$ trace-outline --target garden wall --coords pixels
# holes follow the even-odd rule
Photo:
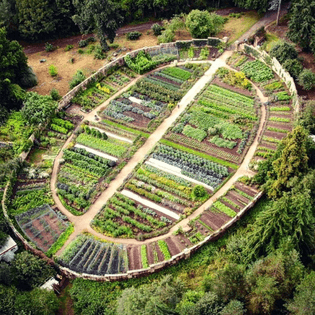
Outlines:
[[[124,280],[132,278],[136,278],[146,276],[176,264],[183,259],[187,259],[200,248],[205,244],[211,241],[215,241],[223,236],[230,227],[231,227],[245,215],[255,204],[262,196],[264,192],[259,192],[251,202],[246,206],[232,219],[211,235],[206,237],[205,239],[194,246],[190,248],[186,249],[182,252],[172,257],[170,260],[161,262],[153,265],[150,265],[149,268],[142,269],[129,271],[124,274],[115,274],[111,275],[109,274],[104,276],[92,275],[83,273],[81,274],[64,267],[59,267],[65,275],[70,278],[82,278],[90,280],[103,281],[115,281]]]
[[[146,47],[136,50],[130,51],[132,52],[128,53],[132,58],[136,56],[142,50],[147,53],[153,56],[161,54],[173,54],[179,56],[178,49],[183,46],[188,46],[192,45],[201,46],[207,45],[212,46],[216,46],[220,43],[226,42],[220,39],[210,37],[207,39],[195,39],[183,41],[179,41],[168,43],[164,43],[156,46]],[[72,99],[81,89],[85,89],[90,82],[94,82],[103,76],[107,74],[108,70],[115,66],[125,66],[124,55],[113,61],[105,65],[66,94],[59,103],[58,109],[60,110],[65,107],[70,103]]]
[[[263,50],[259,50],[256,48],[252,46],[250,46],[246,44],[243,44],[239,46],[240,50],[244,52],[249,55],[253,56],[254,58],[258,59],[268,65],[285,83],[292,95],[293,107],[294,107],[296,112],[299,112],[300,104],[296,87],[295,83],[293,79],[289,73],[285,70],[276,58],[271,58],[268,53]]]

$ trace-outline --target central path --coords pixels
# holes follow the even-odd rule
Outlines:
[[[200,207],[191,215],[177,224],[166,234],[140,242],[134,239],[119,239],[105,236],[97,232],[91,228],[90,224],[96,214],[100,211],[107,201],[111,198],[137,164],[143,160],[150,152],[171,125],[194,99],[199,92],[211,81],[215,73],[219,67],[226,66],[225,60],[233,53],[227,50],[222,56],[212,63],[210,68],[195,84],[181,100],[178,107],[176,107],[168,118],[164,120],[162,124],[154,131],[144,144],[135,154],[127,164],[110,184],[108,188],[103,192],[97,200],[83,216],[74,216],[62,205],[57,195],[55,190],[58,168],[58,161],[55,161],[51,183],[51,187],[54,200],[59,209],[65,214],[74,225],[74,231],[62,248],[57,253],[58,256],[70,242],[76,238],[81,232],[88,232],[100,238],[117,243],[132,244],[142,244],[151,242],[159,239],[163,239],[171,235],[173,231],[177,230],[179,226],[187,228],[189,221],[201,213],[213,203],[218,198],[231,188],[238,178],[245,175],[253,176],[253,172],[248,170],[248,166],[257,148],[259,141],[259,135],[263,128],[266,117],[265,107],[262,107],[262,113],[259,128],[255,139],[248,151],[240,167],[232,177],[204,204]],[[268,100],[264,97],[259,89],[255,87],[261,102]],[[85,119],[91,119],[95,112],[105,104],[102,104],[90,114],[85,116]],[[65,148],[72,139],[71,136],[64,146]]]

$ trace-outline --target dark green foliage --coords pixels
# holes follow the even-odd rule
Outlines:
[[[57,103],[49,96],[43,96],[38,94],[34,92],[28,92],[25,99],[24,106],[22,110],[22,115],[26,122],[30,125],[35,125],[35,126],[39,124],[44,123],[53,115],[57,107]]]
[[[222,310],[220,313],[220,315],[242,315],[246,313],[246,310],[243,303],[237,300],[231,300]]]
[[[298,54],[293,45],[283,41],[280,41],[274,45],[270,51],[270,56],[273,57],[274,57],[282,64],[288,59],[296,59],[298,56]]]
[[[50,52],[54,51],[57,47],[53,46],[54,45],[48,42],[46,42],[45,46],[45,50],[46,52]]]
[[[131,32],[127,33],[126,38],[129,40],[135,40],[139,39],[142,34],[143,33],[141,33],[137,31],[133,31],[135,32]]]
[[[9,41],[6,36],[7,34],[4,28],[0,28],[0,96],[0,104],[8,110],[11,110],[19,107],[21,104],[25,96],[23,91],[18,84],[22,84],[21,78],[24,77],[19,74],[26,72],[28,68],[27,65],[27,59],[24,53],[22,48],[17,41]]]
[[[306,105],[303,110],[303,111],[299,120],[299,124],[307,130],[310,134],[314,134],[315,132],[315,114],[314,116],[315,109],[315,104],[313,101],[309,101],[311,102],[306,103]]]
[[[94,59],[97,59],[102,60],[106,58],[106,53],[105,53],[100,45],[97,45],[95,48],[94,55]]]
[[[12,262],[12,272],[14,276],[14,281],[19,288],[28,290],[36,287],[44,283],[46,279],[54,274],[54,270],[50,267],[48,267],[44,261],[26,251],[16,254],[15,258]]]
[[[77,70],[76,74],[73,77],[69,84],[70,89],[72,89],[79,84],[84,81],[86,77],[85,76],[81,70]]]
[[[294,296],[293,300],[292,300],[287,304],[287,308],[290,314],[302,315],[307,314],[315,314],[315,295],[314,297],[315,291],[315,272],[311,270],[311,274],[305,276],[305,277],[302,281],[297,287]]]
[[[297,79],[300,74],[301,73],[303,69],[303,65],[302,64],[299,60],[295,59],[288,59],[284,61],[283,66],[290,74],[293,78]]]
[[[79,27],[82,32],[86,32],[90,31],[94,27],[96,27],[98,35],[102,49],[106,51],[109,49],[106,40],[107,40],[111,43],[113,43],[117,30],[123,21],[123,17],[120,12],[120,5],[116,2],[109,0],[87,0],[83,1],[75,0],[73,3],[78,14],[73,16],[73,20]]]
[[[153,24],[151,28],[155,36],[157,36],[161,35],[162,31],[162,27],[157,23],[155,24]]]
[[[53,88],[50,93],[51,98],[55,101],[58,101],[62,98],[57,89]]]
[[[302,86],[304,90],[311,90],[315,85],[315,73],[312,72],[312,70],[306,69],[305,69],[299,74],[298,79],[298,83]]]
[[[315,2],[307,0],[301,0],[297,1],[294,1],[292,6],[290,19],[289,24],[289,28],[288,37],[294,42],[298,43],[302,48],[307,49],[311,49],[314,54],[315,50]]]
[[[27,67],[25,70],[20,73],[21,77],[20,78],[20,83],[23,88],[29,88],[34,86],[38,84],[38,80],[36,75],[31,67]]]
[[[234,3],[239,7],[247,9],[253,9],[257,10],[261,12],[266,12],[269,6],[269,0],[233,0]]]
[[[192,192],[193,196],[197,199],[204,197],[206,195],[206,191],[204,187],[200,185],[196,185],[193,190]]]
[[[89,43],[85,40],[81,40],[78,42],[78,46],[81,48],[86,47],[88,44]]]
[[[207,11],[193,10],[188,15],[186,19],[186,26],[193,38],[206,38],[209,36],[213,36],[217,34],[220,30],[224,23],[224,18],[216,14],[211,14]]]

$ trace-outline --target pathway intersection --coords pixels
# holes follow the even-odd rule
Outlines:
[[[67,245],[83,232],[88,232],[101,239],[116,243],[122,243],[128,245],[132,245],[147,244],[157,240],[164,239],[169,236],[180,227],[187,231],[189,221],[195,218],[216,201],[221,196],[226,193],[237,180],[244,175],[253,176],[253,172],[249,170],[248,166],[254,155],[259,143],[259,136],[263,128],[266,118],[266,110],[264,106],[261,107],[261,118],[259,127],[254,141],[244,158],[243,162],[233,176],[205,203],[196,210],[189,216],[172,227],[168,233],[157,237],[148,239],[144,241],[140,241],[133,239],[125,239],[109,237],[95,231],[90,225],[91,222],[97,213],[101,210],[104,205],[115,193],[139,162],[141,162],[161,138],[167,130],[185,110],[188,105],[192,102],[200,91],[212,80],[217,69],[221,67],[227,67],[226,60],[232,55],[232,51],[226,51],[223,55],[214,61],[209,69],[195,84],[182,99],[177,107],[173,111],[169,117],[152,133],[145,143],[134,155],[113,181],[109,185],[107,189],[103,192],[97,200],[83,216],[75,216],[68,211],[62,204],[59,199],[56,192],[56,188],[57,175],[59,167],[59,161],[62,157],[62,150],[67,147],[74,137],[72,136],[68,139],[55,160],[51,180],[51,189],[53,198],[60,211],[67,216],[74,226],[74,231],[61,249],[56,254],[60,255]],[[88,114],[84,115],[84,120],[93,120],[95,115],[100,109],[108,104],[110,100],[114,98],[135,83],[135,80],[132,83]],[[263,104],[268,100],[254,84],[256,90],[261,103]],[[141,75],[138,80],[142,77]]]

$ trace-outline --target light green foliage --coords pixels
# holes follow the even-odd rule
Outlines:
[[[70,89],[72,89],[79,84],[84,81],[86,77],[85,76],[81,70],[77,70],[76,74],[73,77],[69,84]]]
[[[49,72],[50,76],[51,76],[53,77],[58,75],[58,72],[56,66],[52,65],[50,65],[49,68]]]
[[[245,73],[245,75],[255,82],[262,82],[267,81],[275,77],[272,70],[266,65],[262,62],[258,60],[254,60],[256,61],[250,61],[241,66],[241,70]]]
[[[27,92],[26,98],[24,102],[24,106],[21,112],[26,122],[30,125],[36,125],[45,123],[54,113],[57,107],[57,103],[49,96],[43,96],[38,94],[34,92]]]
[[[184,80],[184,81],[188,80],[191,76],[191,74],[190,72],[177,67],[169,67],[164,69],[163,68],[162,73],[163,73],[167,74],[178,79]]]
[[[236,216],[236,212],[221,202],[220,201],[216,201],[213,205],[215,208],[222,212],[231,217],[235,217]]]
[[[219,32],[222,27],[224,23],[224,19],[220,16],[214,13],[210,14],[208,11],[192,10],[187,16],[185,23],[187,28],[191,34],[193,38],[206,38],[209,36],[214,36]]]
[[[53,88],[50,93],[51,98],[55,101],[58,101],[62,98],[57,89]]]
[[[164,256],[164,260],[169,260],[171,257],[171,255],[168,248],[167,243],[163,240],[159,240],[158,243],[158,245],[160,249]]]
[[[194,139],[196,139],[201,142],[207,135],[207,134],[208,133],[203,130],[191,127],[190,125],[186,125],[184,128],[182,133],[185,135]]]
[[[141,248],[141,255],[142,267],[144,268],[148,268],[149,266],[147,255],[146,245],[142,245]]]

